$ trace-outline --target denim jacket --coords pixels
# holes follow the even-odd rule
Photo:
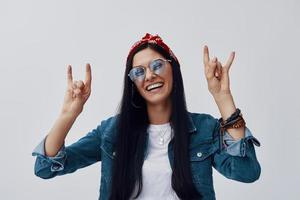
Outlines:
[[[260,142],[255,138],[247,127],[245,127],[245,137],[235,141],[226,130],[224,135],[220,135],[220,124],[217,118],[205,113],[189,113],[189,129],[188,134],[191,134],[189,150],[190,154],[189,157],[193,182],[196,188],[204,196],[203,200],[215,200],[215,194],[213,184],[212,167],[226,177],[238,181],[248,183],[253,182],[259,178],[261,172],[261,168],[256,156],[254,145],[260,146]],[[32,153],[33,156],[37,156],[34,168],[35,175],[44,179],[47,179],[66,174],[71,173],[79,169],[101,161],[101,170],[100,191],[99,200],[107,200],[110,192],[110,186],[112,178],[112,162],[115,156],[114,146],[116,139],[116,123],[117,115],[102,121],[99,125],[76,142],[66,147],[63,145],[55,157],[45,157],[44,144],[46,137],[38,144]],[[173,139],[168,145],[168,156],[171,168],[173,168]],[[145,160],[147,157],[147,144],[145,147]]]

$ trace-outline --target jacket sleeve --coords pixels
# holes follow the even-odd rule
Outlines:
[[[213,132],[214,142],[214,146],[217,150],[213,157],[213,164],[214,168],[227,178],[242,182],[248,183],[256,181],[260,177],[261,169],[260,165],[257,159],[255,150],[253,145],[260,146],[260,142],[254,137],[248,127],[245,127],[245,137],[238,140],[234,140],[226,130],[224,135],[221,135],[220,128],[220,123],[218,119],[214,118],[213,126],[214,126]]]
[[[32,153],[32,156],[37,156],[34,167],[34,171],[35,175],[39,177],[44,179],[48,179],[54,177],[58,175],[62,175],[74,172],[78,169],[88,166],[98,161],[101,161],[101,153],[100,149],[101,139],[102,127],[103,126],[99,125],[89,132],[83,137],[76,142],[66,147],[63,143],[63,145],[55,156],[51,157],[45,155],[45,151],[44,147],[47,136],[36,146]]]

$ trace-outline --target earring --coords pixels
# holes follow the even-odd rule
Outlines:
[[[131,99],[131,103],[133,107],[137,108],[141,108],[141,106],[136,105],[133,100],[134,100],[134,92],[135,94],[134,90],[134,86],[132,83],[132,90],[131,94],[132,92]]]

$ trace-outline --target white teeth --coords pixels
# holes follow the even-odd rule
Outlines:
[[[146,88],[148,91],[154,88],[159,87],[163,85],[162,83],[157,83],[147,86],[147,88]]]

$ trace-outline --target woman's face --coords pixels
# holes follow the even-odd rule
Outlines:
[[[135,84],[138,90],[142,97],[146,100],[147,104],[159,104],[167,102],[170,96],[172,89],[173,80],[172,73],[172,69],[171,65],[169,61],[164,62],[165,66],[162,72],[158,75],[150,70],[149,65],[153,60],[160,58],[166,60],[163,56],[157,52],[149,48],[147,48],[138,52],[134,55],[132,65],[133,67],[144,66],[146,69],[145,78],[141,81],[135,81]],[[157,86],[152,89],[151,85],[152,86]]]

